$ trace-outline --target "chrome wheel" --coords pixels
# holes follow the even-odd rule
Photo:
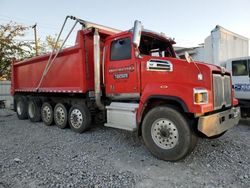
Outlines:
[[[68,104],[66,104],[58,103],[54,108],[54,112],[53,114],[54,118],[53,118],[55,123],[59,128],[63,129],[67,127],[68,117],[68,112],[67,108]],[[52,121],[51,122],[52,124]]]
[[[50,108],[48,107],[50,106],[44,106],[42,110],[42,116],[43,120],[47,122],[51,121],[52,116],[52,112]]]
[[[162,119],[157,119],[153,124],[151,128],[151,135],[153,140],[157,146],[163,149],[169,149],[173,148],[177,145],[179,138],[179,136],[177,128],[175,124],[171,121],[170,120],[161,118]]]
[[[68,119],[69,124],[71,128],[74,132],[81,133],[89,129],[91,124],[91,115],[87,107],[83,104],[82,105],[74,104],[70,109]]]
[[[55,118],[56,122],[60,125],[64,124],[66,115],[64,109],[60,106],[56,108],[55,111]]]
[[[78,109],[73,109],[71,113],[70,114],[70,122],[73,127],[77,129],[81,127],[83,122],[83,116],[80,110]]]

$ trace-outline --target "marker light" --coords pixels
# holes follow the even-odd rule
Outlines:
[[[208,102],[208,91],[205,89],[198,88],[194,88],[193,93],[194,91],[194,104],[207,104]]]

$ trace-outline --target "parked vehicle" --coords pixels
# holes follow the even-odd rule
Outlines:
[[[250,117],[250,57],[248,56],[249,57],[245,57],[229,59],[226,64],[226,68],[232,72],[232,82],[235,92],[235,97],[239,100],[239,104],[241,108],[241,113],[242,117]]]
[[[162,160],[175,161],[182,159],[194,149],[197,141],[197,136],[201,134],[207,137],[214,138],[220,136],[229,129],[238,124],[240,113],[238,102],[234,97],[232,91],[230,73],[217,66],[194,62],[189,59],[185,60],[177,59],[173,47],[174,41],[162,34],[143,29],[141,23],[137,21],[132,29],[125,31],[121,31],[68,16],[65,21],[71,18],[84,27],[78,31],[75,46],[56,51],[50,54],[36,57],[18,62],[13,62],[12,69],[12,91],[15,101],[15,108],[19,119],[29,119],[34,122],[42,120],[46,125],[52,125],[54,121],[58,127],[64,128],[69,124],[73,131],[81,133],[90,129],[92,120],[104,120],[105,126],[132,131],[138,131],[138,135],[142,135],[146,146],[152,154]]]

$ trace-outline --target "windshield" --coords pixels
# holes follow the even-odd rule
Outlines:
[[[145,55],[159,57],[176,57],[171,43],[169,41],[146,35],[142,35],[141,38],[139,47],[140,55]]]

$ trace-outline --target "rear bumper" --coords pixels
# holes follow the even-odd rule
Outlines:
[[[230,109],[225,111],[210,115],[206,116],[200,117],[198,123],[198,130],[203,133],[207,136],[209,137],[217,135],[237,125],[240,119],[240,107],[234,107]]]

